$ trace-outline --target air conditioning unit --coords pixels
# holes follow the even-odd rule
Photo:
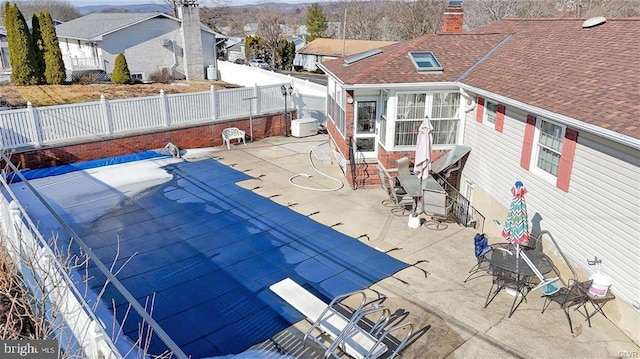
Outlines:
[[[313,118],[304,118],[291,121],[291,133],[293,137],[304,137],[316,135],[318,132],[318,122]]]

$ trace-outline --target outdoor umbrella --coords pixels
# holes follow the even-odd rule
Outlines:
[[[427,116],[421,123],[417,137],[415,158],[414,165],[414,173],[421,180],[428,177],[431,167],[431,157],[433,137],[433,128]]]
[[[521,243],[527,244],[529,240],[528,220],[526,202],[524,196],[528,192],[521,181],[517,181],[511,191],[513,196],[505,223],[502,229],[502,236],[509,242],[513,244],[516,250],[516,257],[521,257],[541,281],[533,290],[546,286],[544,293],[548,295],[556,292],[560,289],[552,284],[560,278],[546,279],[537,268],[520,248]]]
[[[517,181],[511,191],[513,196],[508,214],[502,232],[502,236],[509,242],[517,246],[523,243],[527,243],[529,239],[528,220],[526,204],[524,197],[527,191],[522,182]]]
[[[432,131],[433,129],[428,117],[425,117],[421,124],[417,135],[414,165],[414,175],[418,177],[419,181],[419,187],[422,194],[422,180],[428,177],[431,167],[431,153],[433,138]],[[415,228],[419,226],[419,222],[417,209],[419,200],[415,199],[413,214],[409,218],[409,226]]]

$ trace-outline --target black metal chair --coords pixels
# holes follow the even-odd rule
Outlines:
[[[470,280],[489,275],[491,275],[491,270],[490,263],[486,259],[485,254],[492,250],[488,243],[487,236],[483,233],[477,233],[474,237],[474,242],[475,256],[478,262],[468,271],[469,275],[464,281],[465,283]]]
[[[558,303],[563,311],[569,323],[571,333],[574,333],[573,325],[570,313],[571,308],[578,309],[589,301],[589,299],[584,288],[584,283],[571,278],[566,286],[561,288],[555,293],[551,295],[544,295],[545,301],[542,310],[542,314],[552,302]]]

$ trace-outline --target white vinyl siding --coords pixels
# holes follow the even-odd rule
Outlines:
[[[549,230],[573,265],[593,274],[596,269],[587,265],[587,259],[592,259],[596,256],[602,260],[603,273],[613,280],[612,290],[618,298],[627,302],[640,301],[640,293],[637,288],[640,281],[640,250],[637,237],[640,232],[640,189],[637,182],[640,177],[640,151],[620,146],[585,133],[579,132],[571,178],[571,192],[565,192],[540,176],[519,166],[527,114],[507,109],[503,133],[496,132],[475,120],[475,110],[467,115],[464,143],[472,148],[462,174],[468,180],[473,182],[475,190],[482,190],[508,209],[511,198],[510,190],[516,180],[522,181],[528,190],[526,197],[530,227],[535,216],[541,229]],[[486,224],[495,219],[505,222],[503,218],[487,218]],[[550,251],[552,244],[547,244]]]

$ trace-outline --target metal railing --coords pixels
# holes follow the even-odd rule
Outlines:
[[[9,213],[9,218],[5,218],[0,229],[9,237],[10,245],[6,246],[15,261],[20,264],[26,261],[28,265],[20,265],[23,271],[28,270],[34,273],[21,273],[27,278],[26,283],[41,289],[49,289],[50,293],[42,293],[67,304],[59,304],[60,312],[65,319],[68,328],[58,328],[59,331],[70,331],[85,352],[89,350],[97,351],[86,355],[90,358],[122,358],[122,353],[116,348],[115,341],[119,338],[110,336],[102,322],[108,318],[98,318],[79,290],[76,283],[71,279],[71,275],[51,249],[49,244],[13,193],[4,176],[0,176],[3,196],[0,202],[0,211]],[[151,330],[154,336],[159,338],[176,358],[187,359],[187,355],[181,349],[138,301],[121,283],[106,265],[98,258],[84,241],[38,193],[10,160],[9,156],[2,152],[0,158],[8,167],[9,171],[16,174],[61,227],[62,231],[86,254],[88,259],[105,277],[108,283],[116,288],[136,313]],[[61,279],[50,289],[36,282],[28,283],[31,277],[33,281],[55,275]],[[42,260],[53,265],[32,265],[33,259]],[[44,268],[48,273],[38,273]],[[148,357],[144,354],[141,358]],[[25,255],[29,251],[33,253]]]
[[[469,200],[465,197],[449,182],[441,175],[435,174],[434,177],[443,188],[447,194],[451,203],[451,213],[456,219],[460,223],[466,227],[472,227],[479,233],[484,233],[484,227],[485,217],[471,205]]]

